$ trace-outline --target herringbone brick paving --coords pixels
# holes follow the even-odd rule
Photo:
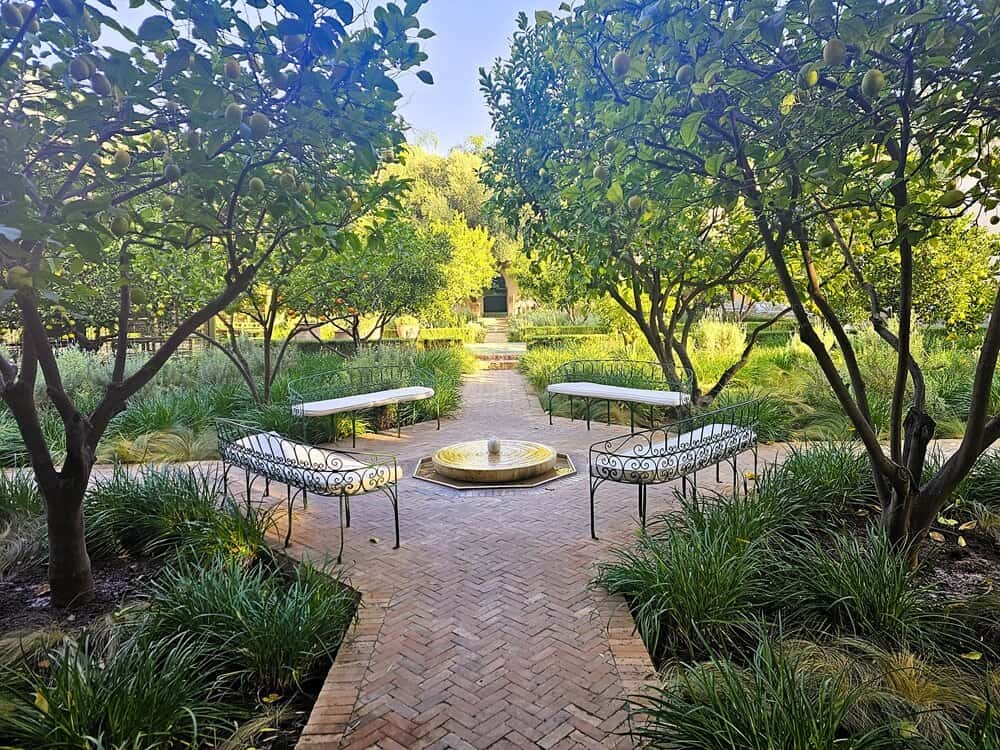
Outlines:
[[[363,594],[359,622],[340,651],[300,742],[302,748],[632,748],[624,701],[655,674],[623,600],[590,588],[594,562],[606,557],[610,544],[627,540],[636,529],[635,493],[631,488],[604,485],[598,497],[598,543],[588,537],[587,450],[590,443],[622,432],[622,428],[560,420],[552,427],[520,373],[493,369],[467,378],[463,388],[463,407],[459,417],[445,421],[440,432],[427,423],[405,430],[403,437],[373,435],[359,441],[359,449],[395,453],[407,473],[399,488],[402,549],[391,549],[392,521],[389,503],[378,493],[354,499],[344,556],[346,579]],[[410,478],[418,459],[444,444],[494,435],[504,438],[535,439],[571,455],[580,473],[535,490],[456,491]],[[306,511],[297,510],[291,555],[325,562],[336,554],[339,532],[336,502],[315,497]],[[650,492],[650,513],[668,509],[673,492],[667,486]]]

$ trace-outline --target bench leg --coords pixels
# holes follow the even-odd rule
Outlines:
[[[342,556],[344,545],[344,512],[345,496],[343,492],[339,496],[339,508],[340,530],[340,543],[336,563],[339,565],[342,561]]]
[[[607,422],[608,426],[611,426],[611,401],[607,401]]]
[[[345,504],[346,514],[345,518],[346,520],[346,527],[349,528],[351,527],[351,513],[350,496],[345,495],[344,504]]]
[[[590,520],[591,536],[593,540],[598,540],[595,529],[595,503],[596,483],[592,478],[590,485]]]
[[[630,430],[631,434],[635,435],[635,421],[634,404],[631,402],[629,402],[630,424]]]
[[[399,528],[398,503],[398,490],[397,485],[393,484],[390,491],[390,501],[393,507],[394,521],[395,543],[393,549],[399,549],[400,545]]]
[[[294,495],[289,491],[287,498],[287,528],[284,543],[285,548],[289,548],[292,533],[293,515],[293,509]]]
[[[356,447],[356,413],[351,411],[352,435],[352,447]]]
[[[571,422],[576,420],[575,419],[574,404],[574,400],[572,396],[569,397],[570,412],[570,416]]]
[[[548,395],[548,409],[549,423],[551,427],[553,424],[553,397],[550,392]]]
[[[245,470],[245,499],[247,510],[248,517],[252,511],[251,496],[251,484],[249,470]]]
[[[645,530],[646,524],[646,487],[642,484],[638,484],[638,509],[641,526]]]
[[[265,476],[265,485],[264,496],[269,498],[270,494],[270,478],[267,476]]]
[[[589,431],[591,428],[591,411],[592,401],[589,399],[584,399],[585,403],[586,415],[585,413],[587,429]]]

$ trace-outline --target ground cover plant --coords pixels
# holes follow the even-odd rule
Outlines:
[[[857,434],[808,349],[794,336],[785,342],[757,344],[747,361],[712,406],[719,407],[753,398],[762,399],[760,437],[767,442],[816,439],[852,440]],[[937,422],[937,437],[961,438],[970,413],[977,352],[964,344],[964,340],[917,334],[912,345],[925,362],[926,406]],[[621,358],[648,361],[655,358],[641,344],[608,347],[606,343],[585,342],[529,350],[521,359],[521,369],[537,392],[542,394],[561,364],[576,359]],[[690,356],[709,378],[720,375],[743,346],[745,332],[739,323],[711,320],[696,327]],[[869,385],[868,392],[878,435],[887,439],[893,379],[872,334],[856,334],[854,339],[860,366]],[[1000,377],[995,377],[988,397],[992,408],[1000,408]],[[617,420],[628,423],[628,409],[619,409],[612,412]],[[568,404],[557,401],[557,413],[567,414]]]
[[[24,612],[13,612],[0,635],[0,745],[29,748],[98,747],[290,747],[357,607],[357,594],[338,579],[307,565],[295,565],[272,551],[265,538],[272,522],[267,510],[247,507],[227,496],[217,473],[183,467],[130,470],[118,468],[87,491],[88,541],[100,584],[107,583],[106,570],[127,562],[135,583],[107,598],[99,586],[94,607],[74,610],[77,616],[37,628]],[[8,560],[5,594],[24,585],[36,590],[45,577],[45,534],[38,534],[35,554]],[[29,492],[30,477],[22,474],[0,486],[5,518],[15,512],[38,518],[42,511]]]
[[[300,438],[303,424],[291,416],[287,387],[290,380],[316,373],[334,373],[346,367],[367,367],[397,364],[411,366],[430,372],[434,377],[435,398],[417,405],[417,420],[433,419],[439,407],[443,417],[452,413],[459,405],[460,376],[473,368],[474,362],[466,351],[455,348],[418,351],[402,347],[373,347],[350,359],[335,353],[292,353],[286,357],[284,367],[274,377],[270,403],[256,403],[246,386],[242,375],[222,353],[211,349],[172,359],[148,387],[131,399],[126,409],[113,419],[97,449],[100,462],[126,463],[196,461],[218,458],[214,419],[232,417]],[[111,363],[103,355],[67,350],[57,357],[81,394],[97,393],[110,376]],[[24,466],[29,458],[8,410],[0,410],[0,466]],[[39,384],[39,413],[44,433],[54,456],[63,451],[64,435],[58,415],[44,397],[44,385]],[[328,420],[315,420],[307,427],[314,432],[313,439],[320,443],[349,433],[350,422],[346,417],[336,422],[337,435],[331,434]],[[261,347],[245,341],[241,346],[251,370],[263,378]]]
[[[859,748],[994,747],[998,737],[996,707],[1000,654],[993,580],[1000,571],[1000,550],[993,536],[971,519],[975,502],[995,508],[1000,500],[970,483],[961,489],[949,511],[936,520],[926,556],[917,568],[894,548],[878,525],[877,503],[870,464],[855,442],[811,444],[794,450],[785,462],[766,471],[748,496],[704,496],[683,502],[680,509],[653,522],[637,542],[622,546],[598,566],[595,584],[627,597],[639,631],[662,673],[660,686],[635,700],[637,734],[652,747],[713,748]],[[996,454],[989,453],[976,465],[977,484],[988,488],[998,481]]]

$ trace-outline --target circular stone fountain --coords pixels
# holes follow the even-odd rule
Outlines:
[[[439,449],[431,458],[435,470],[441,475],[464,482],[491,484],[499,484],[529,479],[552,472],[556,465],[558,456],[554,450],[542,444],[527,441],[490,439],[471,441],[456,444]]]

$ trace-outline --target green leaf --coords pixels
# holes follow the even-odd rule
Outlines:
[[[694,144],[697,139],[698,131],[705,116],[705,112],[693,112],[684,118],[681,125],[680,132],[681,138],[684,145],[689,147]]]
[[[621,184],[615,181],[610,186],[606,194],[607,200],[616,205],[620,204],[624,199],[624,193]]]
[[[535,24],[539,26],[545,25],[554,22],[554,17],[551,12],[543,10],[535,11]]]
[[[426,84],[431,85],[435,82],[432,75],[429,71],[422,70],[416,73],[419,80]]]
[[[418,38],[426,40],[432,38],[437,34],[432,30],[427,28],[423,28],[417,33]]]
[[[98,235],[91,231],[76,229],[71,229],[66,232],[67,238],[81,256],[87,260],[93,262],[99,262],[102,258],[103,252],[103,243]]]
[[[714,177],[719,175],[724,158],[724,155],[719,152],[708,157],[705,161],[705,167],[708,174]]]
[[[145,41],[163,41],[172,37],[173,33],[173,25],[168,17],[160,15],[155,15],[147,18],[142,21],[138,29],[138,37]]]

